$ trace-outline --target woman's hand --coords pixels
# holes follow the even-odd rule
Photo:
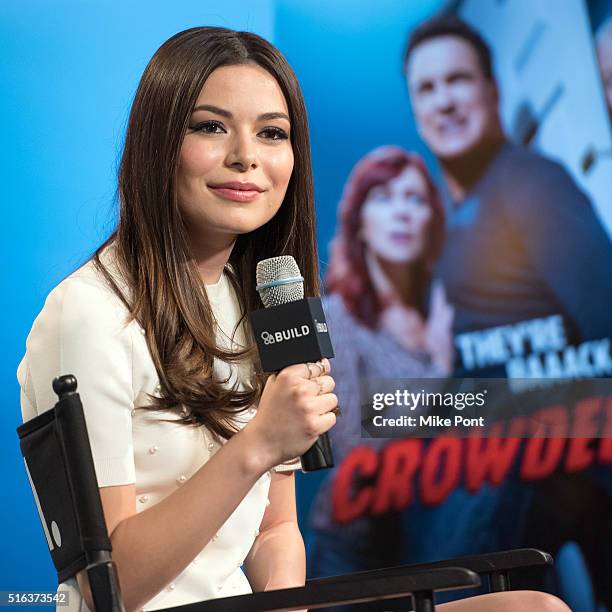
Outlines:
[[[252,435],[256,435],[262,459],[271,467],[301,455],[313,445],[319,435],[329,430],[336,423],[336,415],[332,412],[338,403],[336,395],[332,393],[335,386],[333,378],[329,376],[330,364],[328,358],[316,363],[292,365],[273,375],[267,381],[261,396],[257,413],[245,428],[249,428]]]
[[[454,351],[452,331],[452,326],[454,315],[454,308],[448,303],[443,285],[440,281],[435,281],[432,286],[430,314],[426,324],[425,333],[425,349],[429,354],[433,363],[437,365],[443,375],[448,375],[452,370],[454,358]]]

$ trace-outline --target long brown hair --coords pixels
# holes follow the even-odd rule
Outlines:
[[[358,237],[361,224],[361,211],[371,189],[378,185],[383,185],[399,175],[408,167],[415,167],[424,178],[427,188],[428,202],[432,212],[425,252],[412,269],[414,293],[411,305],[423,313],[425,305],[425,295],[433,264],[439,253],[444,239],[444,213],[437,190],[421,157],[396,146],[382,146],[365,155],[355,166],[346,184],[339,208],[337,233],[331,244],[330,261],[325,280],[326,291],[339,293],[348,311],[358,320],[371,329],[375,327],[383,306],[370,279],[365,260],[365,243]]]
[[[261,306],[255,287],[255,266],[260,259],[289,254],[295,257],[303,276],[306,295],[318,295],[319,291],[311,162],[306,110],[296,76],[282,55],[268,42],[255,34],[214,27],[198,27],[178,33],[161,46],[147,65],[139,84],[131,110],[118,177],[119,220],[115,231],[96,252],[94,261],[131,313],[144,329],[149,350],[160,379],[161,397],[151,399],[151,408],[171,410],[181,406],[187,409],[182,419],[185,424],[204,425],[220,436],[227,438],[238,430],[232,417],[258,400],[264,381],[251,334],[244,318],[248,312]],[[294,161],[293,172],[281,208],[270,221],[253,232],[238,237],[230,257],[229,275],[241,305],[248,345],[245,350],[233,353],[217,346],[212,311],[191,254],[187,235],[177,201],[177,170],[181,147],[195,103],[207,78],[220,66],[254,63],[268,71],[278,82],[288,105]],[[212,379],[214,357],[231,363],[250,358],[254,365],[252,378],[242,391]],[[116,248],[117,265],[129,288],[128,296],[124,294],[100,258],[102,251],[111,244]]]

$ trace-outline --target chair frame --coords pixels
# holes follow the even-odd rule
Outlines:
[[[277,610],[315,609],[335,605],[383,600],[389,601],[406,600],[411,597],[415,612],[431,612],[435,611],[434,596],[437,591],[471,588],[480,586],[480,576],[487,577],[490,591],[505,591],[510,589],[509,572],[513,569],[549,565],[553,563],[551,555],[535,549],[521,549],[422,564],[413,564],[308,580],[305,586],[215,599],[168,608],[176,612],[243,612]],[[45,512],[45,499],[39,499],[40,484],[29,478],[60,583],[85,568],[89,579],[95,609],[99,612],[125,612],[116,569],[111,556],[112,546],[105,528],[101,534],[101,525],[105,526],[104,518],[82,405],[77,390],[77,381],[73,375],[65,375],[53,380],[53,388],[59,398],[54,408],[21,425],[17,430],[27,468],[28,436],[44,427],[49,427],[61,449],[61,456],[69,485],[72,516],[66,519],[76,523],[78,553],[65,568],[53,554]]]

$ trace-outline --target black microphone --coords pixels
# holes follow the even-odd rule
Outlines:
[[[256,272],[257,289],[265,308],[250,312],[250,321],[258,348],[263,370],[267,372],[278,372],[284,368],[298,363],[315,362],[325,357],[332,358],[334,354],[320,298],[316,297],[304,298],[303,278],[293,256],[282,256],[259,261]],[[307,472],[334,467],[333,454],[328,434],[324,432],[301,458],[302,471]]]

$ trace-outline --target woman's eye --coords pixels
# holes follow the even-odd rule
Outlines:
[[[288,134],[283,130],[279,128],[275,127],[267,127],[258,134],[264,136],[264,138],[272,140],[284,140],[288,139]]]
[[[412,204],[418,207],[423,206],[429,205],[428,200],[424,197],[413,192],[408,192],[404,194],[404,200],[408,203]]]
[[[386,191],[382,190],[373,190],[370,194],[369,199],[375,202],[385,203],[389,201],[389,195]]]
[[[194,126],[190,128],[191,130],[208,134],[221,133],[226,133],[223,125],[216,121],[205,121]]]

